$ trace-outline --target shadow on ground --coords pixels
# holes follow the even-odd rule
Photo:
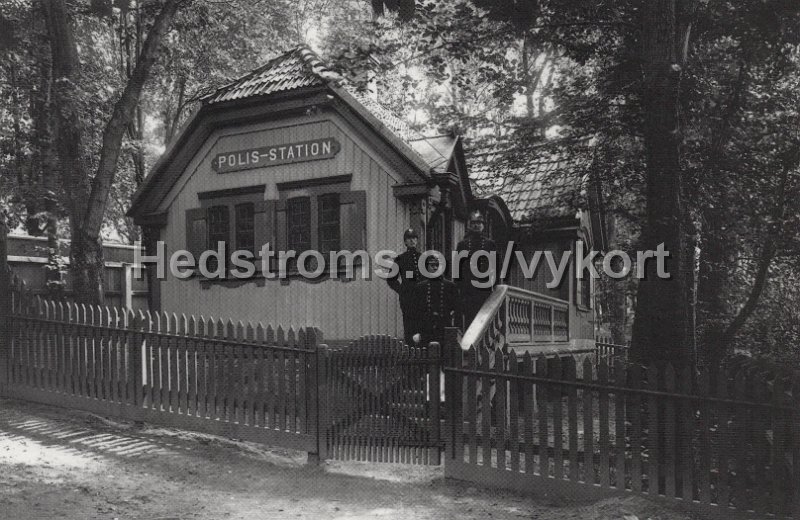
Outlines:
[[[510,519],[529,518],[555,520],[573,519],[612,520],[634,519],[683,520],[691,517],[663,509],[640,498],[613,499],[589,505],[561,505],[525,496],[443,481],[441,468],[392,464],[330,462],[321,466],[305,465],[306,454],[200,434],[139,424],[115,422],[89,414],[11,400],[0,400],[0,510],[3,518],[148,519],[243,519],[324,518],[332,520],[371,518],[407,520],[416,519]]]

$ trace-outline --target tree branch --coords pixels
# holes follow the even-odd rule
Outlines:
[[[768,280],[769,269],[777,251],[779,241],[783,227],[785,209],[786,195],[789,173],[797,167],[797,159],[800,154],[800,148],[794,152],[797,158],[784,166],[775,196],[776,203],[772,213],[771,231],[767,234],[758,263],[757,271],[752,289],[744,305],[725,330],[722,337],[723,346],[731,343],[738,332],[752,314],[758,304],[762,292]]]
[[[99,236],[111,186],[114,180],[123,135],[134,114],[143,86],[156,59],[161,42],[182,0],[167,0],[155,20],[145,40],[135,68],[120,98],[115,105],[111,118],[104,130],[99,165],[93,182],[85,216],[81,224],[84,233],[92,237]]]

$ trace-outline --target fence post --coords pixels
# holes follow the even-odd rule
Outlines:
[[[144,316],[141,312],[134,314],[131,326],[132,331],[131,336],[132,340],[131,349],[131,374],[129,374],[133,389],[132,402],[131,404],[140,408],[144,408],[144,394],[143,390],[144,382],[143,371],[145,365],[143,361],[146,350],[143,346],[145,340],[145,336],[144,332],[146,324]]]
[[[11,273],[7,261],[8,250],[7,245],[7,238],[8,230],[4,212],[0,211],[0,395],[6,395],[10,382],[9,373],[9,364],[11,349],[12,328],[11,317]]]
[[[438,465],[441,463],[441,451],[440,447],[441,435],[441,419],[440,406],[442,397],[441,393],[442,375],[442,352],[441,345],[437,342],[431,342],[428,347],[428,378],[430,382],[429,387],[428,400],[430,407],[431,434],[432,442],[435,446],[430,449],[430,457],[431,463]]]
[[[133,309],[133,264],[128,263],[124,263],[121,279],[121,307],[128,309]]]
[[[308,452],[307,463],[316,465],[327,458],[326,448],[327,444],[324,438],[324,422],[320,419],[321,410],[326,409],[318,402],[326,395],[325,384],[325,346],[321,344],[323,338],[322,331],[317,328],[307,328],[305,349],[308,362],[306,376],[307,405],[306,410],[307,415],[306,422],[309,435],[315,438],[316,452]]]
[[[445,465],[448,459],[455,458],[456,448],[461,424],[463,424],[461,410],[462,392],[461,385],[462,379],[460,374],[451,372],[445,374],[445,387],[444,414],[445,423],[444,427],[445,435]],[[461,349],[459,339],[460,329],[447,327],[445,331],[443,350],[440,355],[443,363],[443,368],[461,368]]]

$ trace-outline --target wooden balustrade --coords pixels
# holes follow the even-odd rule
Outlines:
[[[467,329],[461,341],[461,347],[465,349],[482,346],[487,347],[503,343],[516,346],[569,342],[569,303],[561,300],[509,285],[498,285],[484,304],[474,320]]]

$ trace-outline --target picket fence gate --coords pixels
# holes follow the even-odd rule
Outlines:
[[[327,457],[336,459],[440,465],[440,453],[442,449],[440,401],[440,370],[442,363],[438,342],[420,347],[409,347],[400,340],[386,336],[368,336],[355,341],[343,348],[324,350],[322,362],[325,372],[324,387],[320,392],[322,415],[321,422],[325,424],[323,449]]]
[[[6,303],[0,336],[0,395],[93,412],[122,419],[147,422],[306,451],[312,460],[329,458],[439,465],[442,447],[440,401],[440,360],[438,344],[421,348],[405,346],[400,340],[386,336],[367,336],[342,347],[330,347],[322,342],[322,332],[315,328],[287,328],[165,313],[150,313],[48,300],[31,294],[20,279],[7,281]]]

